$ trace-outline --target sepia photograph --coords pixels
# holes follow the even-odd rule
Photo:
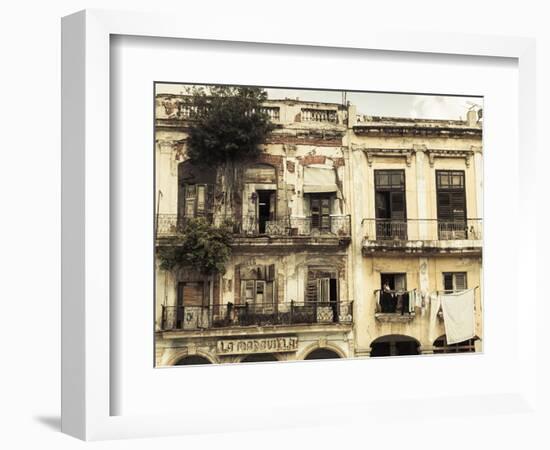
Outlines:
[[[236,363],[282,362],[327,359],[415,356],[483,352],[483,274],[482,270],[483,226],[483,97],[427,94],[226,85],[203,85],[180,82],[155,82],[154,87],[154,223],[155,279],[155,367]]]

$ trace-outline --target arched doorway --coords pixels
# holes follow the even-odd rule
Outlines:
[[[242,363],[259,362],[274,362],[279,360],[272,354],[268,353],[260,353],[258,354],[251,354],[247,356],[241,360]]]
[[[375,340],[371,343],[371,357],[388,356],[395,356],[418,355],[420,354],[419,349],[420,343],[415,339],[411,337],[403,335],[386,335],[388,336],[383,336]]]
[[[459,343],[453,344],[448,344],[447,342],[446,335],[443,335],[434,341],[433,346],[433,350],[434,354],[453,353],[464,353],[475,352],[475,342],[478,338],[473,338]]]
[[[211,361],[204,357],[199,355],[191,355],[193,356],[188,356],[183,358],[179,360],[175,363],[176,366],[185,365],[196,365],[211,364]]]
[[[332,350],[325,348],[318,348],[309,353],[304,359],[306,360],[310,360],[329,359],[342,358],[339,354]]]

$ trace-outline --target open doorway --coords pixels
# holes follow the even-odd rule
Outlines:
[[[258,223],[258,230],[259,234],[266,234],[267,222],[275,220],[275,190],[257,190],[258,202],[258,207],[257,211]]]

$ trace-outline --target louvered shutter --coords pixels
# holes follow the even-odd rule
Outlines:
[[[316,302],[317,300],[317,280],[315,279],[308,279],[308,281],[306,287],[306,301],[309,302]]]
[[[455,273],[455,290],[460,291],[467,289],[466,277],[466,273]]]

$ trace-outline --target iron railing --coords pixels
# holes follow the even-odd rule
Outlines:
[[[230,303],[223,305],[201,306],[162,306],[161,329],[165,331],[176,330],[198,330],[202,329],[247,326],[297,325],[306,324],[316,324],[351,323],[353,315],[353,301],[344,302],[307,302],[299,304],[294,302],[279,304],[256,304],[234,305]]]
[[[351,219],[349,215],[338,215],[319,217],[315,216],[303,217],[285,216],[271,220],[260,220],[255,216],[246,217],[242,219],[236,219],[234,215],[212,214],[203,215],[209,222],[219,226],[225,223],[232,227],[234,235],[247,236],[259,236],[263,235],[276,237],[281,236],[326,236],[349,237],[351,233]],[[175,214],[158,214],[156,221],[156,233],[157,237],[173,236],[181,233],[188,218],[182,217]]]
[[[436,219],[375,219],[370,218],[362,220],[363,234],[366,240],[377,241],[406,240],[482,240],[482,219],[469,219],[448,221]]]
[[[376,300],[375,313],[402,314],[410,314],[415,312],[416,297],[417,293],[416,289],[407,291],[403,290],[383,290],[379,289],[374,291],[374,293]]]

